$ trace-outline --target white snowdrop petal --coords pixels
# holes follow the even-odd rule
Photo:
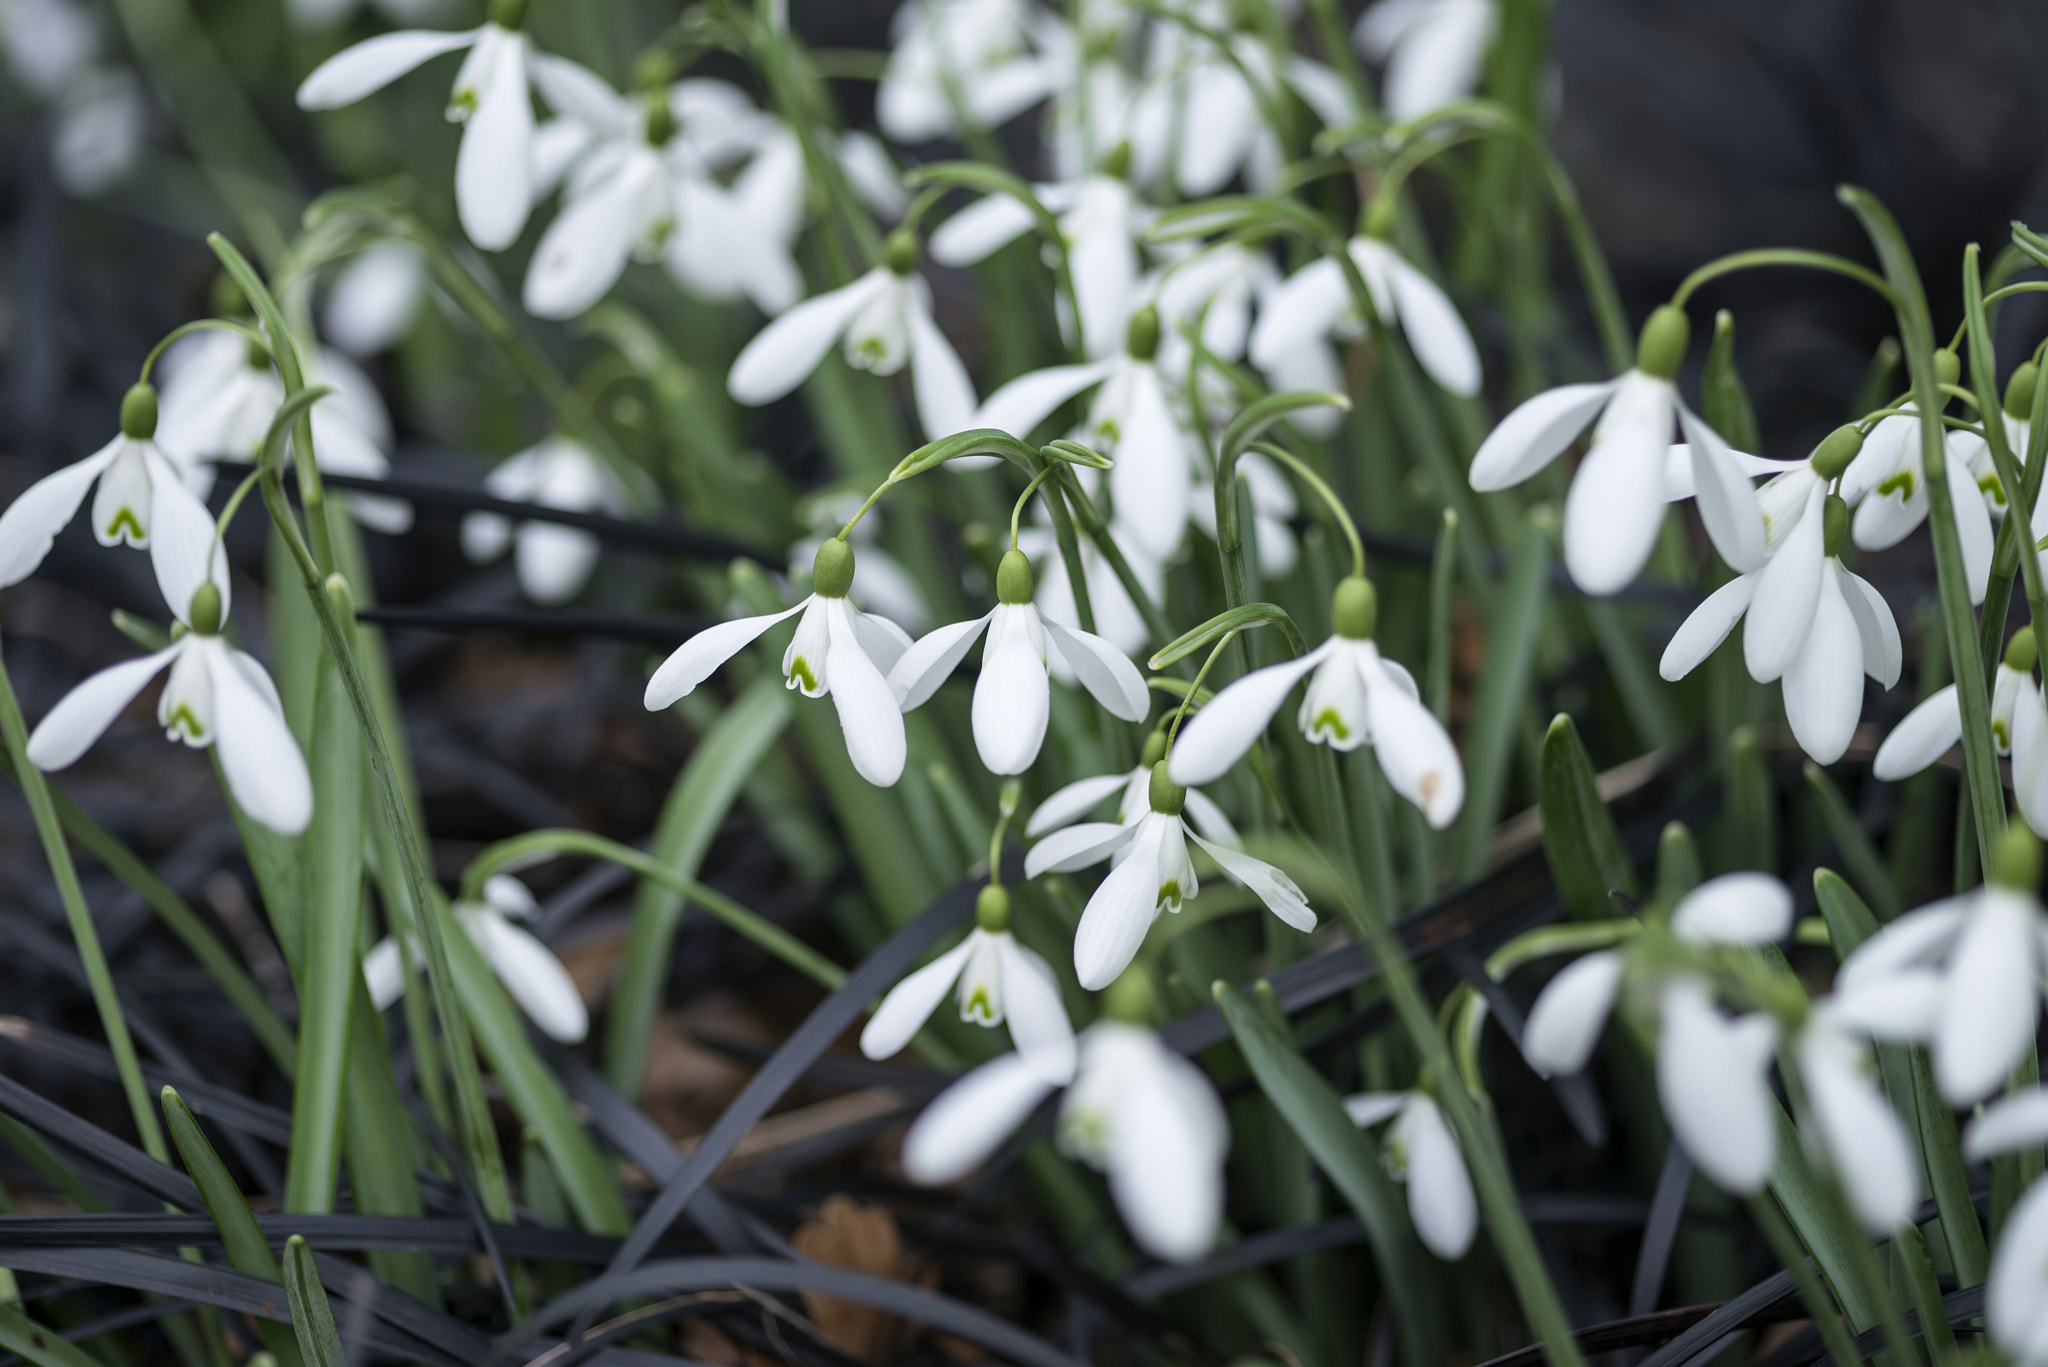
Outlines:
[[[351,104],[437,56],[469,46],[477,40],[480,30],[466,32],[436,32],[406,31],[383,34],[351,47],[324,62],[309,75],[297,91],[297,104],[305,110],[331,109]]]
[[[1425,1095],[1412,1095],[1394,1126],[1406,1155],[1409,1209],[1418,1234],[1431,1252],[1448,1261],[1458,1260],[1469,1250],[1477,1229],[1476,1197],[1458,1143],[1436,1104]]]
[[[1619,381],[1566,385],[1547,390],[1522,403],[1497,425],[1481,445],[1469,468],[1471,488],[1482,492],[1504,489],[1525,481],[1561,454],[1616,392]]]
[[[1447,391],[1466,398],[1477,395],[1481,379],[1481,364],[1475,345],[1458,312],[1440,286],[1404,260],[1396,258],[1389,265],[1388,273],[1400,326],[1423,369]]]
[[[1217,804],[1197,789],[1186,789],[1185,794],[1185,814],[1192,826],[1205,840],[1237,849],[1241,842],[1235,827]]]
[[[1169,758],[1169,772],[1175,782],[1190,788],[1213,781],[1238,761],[1263,732],[1296,682],[1318,666],[1331,650],[1329,642],[1297,659],[1254,671],[1224,688],[1183,725]]]
[[[204,504],[181,483],[169,461],[147,446],[144,458],[150,471],[151,503],[150,560],[167,605],[178,619],[187,622],[193,595],[210,579],[219,593],[223,619],[231,608],[230,582],[224,550],[217,544],[214,520]]]
[[[1756,577],[1755,593],[1744,624],[1743,643],[1745,665],[1752,678],[1764,684],[1781,678],[1812,634],[1828,563],[1824,553],[1824,487],[1816,482],[1809,492],[1807,504],[1796,525]]]
[[[1169,559],[1178,549],[1187,526],[1191,466],[1186,437],[1169,406],[1156,370],[1151,365],[1134,366],[1109,481],[1118,523],[1154,558]]]
[[[1107,822],[1070,825],[1052,832],[1033,846],[1026,856],[1025,871],[1027,879],[1049,872],[1073,872],[1100,862],[1137,836],[1138,825]]]
[[[215,639],[199,643],[206,652],[207,672],[214,691],[215,745],[227,785],[237,803],[251,818],[282,835],[297,835],[306,829],[313,812],[313,794],[307,766],[259,663]]]
[[[1520,1047],[1526,1059],[1540,1076],[1571,1075],[1584,1069],[1605,1026],[1620,987],[1624,964],[1619,952],[1603,951],[1583,956],[1557,973],[1535,1000],[1524,1026]]]
[[[1721,586],[1688,615],[1668,644],[1659,662],[1660,677],[1673,682],[1682,679],[1713,653],[1751,606],[1757,589],[1758,575],[1745,574]]]
[[[1248,355],[1254,364],[1268,370],[1302,346],[1326,337],[1344,314],[1348,303],[1342,267],[1337,259],[1325,256],[1296,272],[1261,302],[1258,320],[1250,333]]]
[[[1131,780],[1127,774],[1109,774],[1078,780],[1055,791],[1038,804],[1024,828],[1025,837],[1035,838],[1071,823],[1123,788]]]
[[[1386,1092],[1382,1093],[1361,1093],[1345,1098],[1343,1103],[1348,1116],[1359,1128],[1368,1128],[1391,1118],[1400,1112],[1407,1103],[1409,1092]]]
[[[1641,573],[1662,525],[1662,462],[1670,441],[1675,392],[1670,384],[1632,371],[1621,380],[1598,425],[1588,454],[1574,475],[1564,506],[1564,559],[1575,583],[1588,594],[1601,597],[1618,591]]]
[[[1128,855],[1100,883],[1086,905],[1075,936],[1074,959],[1078,981],[1084,990],[1099,991],[1108,986],[1133,960],[1160,908],[1161,854],[1169,819],[1153,816],[1140,821]]]
[[[527,885],[519,879],[508,874],[493,874],[486,879],[483,887],[484,901],[488,907],[506,916],[521,920],[534,920],[541,914],[541,906]]]
[[[524,226],[531,206],[531,152],[533,117],[526,77],[526,41],[523,35],[506,35],[489,71],[488,84],[478,91],[476,107],[464,128],[457,159],[455,183],[458,213],[465,232],[478,247],[499,251],[513,244]]]
[[[125,438],[117,437],[91,457],[65,467],[31,485],[0,516],[0,588],[11,586],[32,575],[46,557],[57,533],[71,522],[89,489],[120,453]]]
[[[1108,1169],[1112,1197],[1135,1239],[1151,1254],[1169,1261],[1189,1261],[1209,1251],[1221,1219],[1224,1191],[1221,1148],[1214,1138],[1222,1123],[1221,1108],[1207,1082],[1192,1066],[1155,1044],[1151,1067],[1132,1067],[1112,1103],[1113,1124]]]
[[[1910,911],[1888,923],[1850,954],[1837,969],[1837,987],[1892,975],[1906,968],[1922,965],[1944,950],[1966,924],[1970,905],[1961,898],[1947,898]]]
[[[26,752],[31,762],[44,771],[60,770],[72,764],[97,740],[143,688],[181,652],[183,642],[152,655],[127,661],[90,676],[60,700],[29,737]]]
[[[1703,523],[1716,549],[1730,566],[1742,574],[1762,568],[1766,562],[1766,528],[1750,478],[1720,435],[1681,403],[1677,405],[1679,424],[1689,446],[1696,500]]]
[[[588,1011],[579,990],[560,960],[534,935],[502,918],[487,912],[465,919],[470,934],[511,997],[542,1032],[560,1043],[579,1044],[588,1034]]]
[[[941,1185],[960,1179],[987,1158],[1031,1113],[1053,1089],[1019,1054],[1002,1055],[967,1074],[939,1095],[911,1125],[905,1137],[901,1160],[907,1177],[922,1185]]]
[[[1831,1016],[1839,1026],[1885,1041],[1924,1042],[1932,1037],[1941,1011],[1944,984],[1939,973],[1920,969],[1905,969],[1883,974],[1865,974],[1846,979],[1840,974],[1829,1000]]]
[[[724,622],[697,633],[684,642],[663,663],[651,677],[644,694],[644,705],[649,710],[662,710],[690,692],[722,664],[777,623],[804,610],[811,600],[807,599],[781,612]]]
[[[2033,977],[2037,960],[2031,910],[2024,897],[1993,887],[1977,896],[1948,963],[1948,984],[1934,1042],[1935,1075],[1944,1099],[1959,1107],[1983,1099],[2003,1083],[2034,1034],[2038,1003]]]
[[[1853,616],[1842,593],[1835,564],[1830,562],[1824,575],[1820,599],[1807,635],[1783,676],[1782,691],[1787,720],[1802,748],[1818,765],[1832,764],[1845,753],[1861,714],[1864,669],[1860,637]]]
[[[1389,57],[1384,83],[1388,113],[1397,120],[1414,119],[1469,95],[1475,90],[1496,22],[1494,5],[1483,0],[1451,0],[1431,6],[1403,36]]]
[[[899,658],[889,672],[889,682],[905,713],[922,706],[957,668],[974,642],[994,617],[991,612],[980,618],[941,626],[916,641]]]
[[[1031,209],[1022,202],[1008,195],[997,193],[985,197],[951,215],[930,234],[928,249],[932,259],[942,265],[958,268],[977,264],[1032,228],[1036,220]]]
[[[1671,929],[1680,939],[1699,944],[1753,945],[1780,941],[1791,933],[1794,907],[1791,891],[1773,875],[1755,872],[1736,872],[1715,877],[1686,894],[1671,915]]]
[[[927,309],[913,304],[907,311],[910,340],[913,394],[926,440],[935,441],[973,427],[976,402],[974,387],[954,347],[937,326]]]
[[[887,269],[877,268],[851,283],[800,303],[775,318],[746,345],[734,362],[727,380],[728,393],[739,403],[751,406],[767,404],[793,391],[811,373],[860,312],[893,284]]]
[[[600,558],[601,542],[592,532],[556,524],[532,522],[522,525],[516,536],[515,562],[520,585],[530,600],[545,605],[558,605],[572,600],[588,581]]]
[[[1064,1007],[1056,977],[1044,959],[1015,941],[1014,936],[1003,936],[998,944],[1006,1022],[1019,1054],[1044,1081],[1064,1086],[1074,1078],[1077,1054],[1075,1036]]]
[[[1966,461],[1951,455],[1944,463],[1963,560],[1966,580],[1973,605],[1981,606],[1987,589],[1994,549],[1994,534],[1990,514],[1980,490],[1971,475]]]
[[[859,645],[850,607],[843,599],[826,601],[830,648],[826,658],[826,686],[832,698],[853,765],[863,778],[879,787],[890,787],[900,778],[907,756],[907,740],[902,713],[882,672]]]
[[[1317,921],[1303,891],[1280,869],[1241,851],[1212,842],[1190,832],[1196,843],[1209,853],[1232,879],[1253,892],[1275,915],[1292,928],[1305,933],[1313,931]]]
[[[1903,667],[1903,647],[1895,618],[1889,606],[1875,588],[1859,576],[1837,565],[1838,581],[1857,628],[1866,673],[1882,688],[1888,690],[1898,682]]]
[[[1458,753],[1435,716],[1404,690],[1380,684],[1368,688],[1368,715],[1375,753],[1389,783],[1402,797],[1420,809],[1433,829],[1446,830],[1460,811],[1466,785]]]
[[[1963,1137],[1963,1154],[1967,1161],[1980,1162],[1997,1155],[2025,1149],[2038,1149],[2048,1142],[2048,1090],[2036,1088],[2010,1094],[1990,1102],[1968,1126]]]
[[[1757,1015],[1730,1021],[1721,1016],[1700,984],[1683,980],[1666,986],[1661,999],[1662,1027],[1657,1049],[1656,1070],[1659,1097],[1676,1137],[1702,1173],[1729,1192],[1747,1196],[1760,1190],[1769,1175],[1776,1145],[1776,1103],[1766,1080],[1775,1033],[1768,1018]]]
[[[1036,612],[1028,607],[997,608],[972,700],[970,719],[978,755],[992,774],[1005,775],[1021,774],[1037,759],[1050,720],[1050,682],[1046,667],[1022,614]]]
[[[1856,1068],[1858,1050],[1839,1048],[1844,1042],[1823,1037],[1826,1025],[1814,1025],[1807,1032],[1816,1037],[1802,1046],[1801,1063],[1812,1111],[1830,1163],[1867,1231],[1880,1236],[1891,1234],[1910,1219],[1919,1193],[1919,1157],[1896,1115],[1873,1084]]]
[[[1915,707],[1883,741],[1873,761],[1873,775],[1883,781],[1897,781],[1924,770],[1958,744],[1961,738],[1961,715],[1955,685],[1951,684],[1934,693]]]
[[[1858,504],[1851,524],[1851,537],[1856,546],[1865,550],[1884,550],[1897,544],[1919,527],[1927,516],[1928,506],[1924,485],[1919,482],[1916,467],[1914,492],[1903,499],[1897,496],[1874,494]]]
[[[544,101],[557,113],[574,119],[593,133],[612,138],[624,137],[634,132],[635,112],[630,102],[609,86],[602,77],[578,63],[551,54],[536,52],[530,58],[531,77]]]
[[[947,997],[975,949],[981,932],[975,931],[953,949],[902,979],[884,998],[864,1028],[859,1041],[863,1054],[870,1059],[888,1059],[904,1049]]]
[[[375,945],[364,957],[362,969],[372,1003],[381,1012],[394,1004],[403,994],[407,986],[400,946],[394,937],[386,937]]]
[[[1058,366],[1026,373],[998,388],[975,413],[972,426],[996,428],[1024,440],[1063,403],[1108,377],[1114,362],[1100,361],[1083,364]]]
[[[1985,1290],[1986,1321],[1993,1343],[2027,1367],[2037,1367],[2048,1358],[2048,1274],[2042,1270],[2048,1267],[2048,1182],[2036,1181],[2012,1209],[1993,1257]]]
[[[913,643],[908,634],[894,622],[883,616],[854,609],[851,613],[855,633],[861,647],[885,675],[898,663]]]
[[[2038,836],[2048,828],[2048,706],[2044,706],[2041,690],[2029,678],[2020,682],[2015,699],[2011,730],[2012,773],[2016,804],[2026,824]]]
[[[1150,693],[1144,677],[1126,655],[1098,636],[1048,620],[1043,623],[1046,638],[1091,695],[1114,716],[1129,723],[1143,721],[1150,709]]]
[[[601,300],[621,275],[643,226],[636,210],[659,171],[647,164],[646,156],[626,159],[610,176],[573,197],[544,232],[536,248],[525,279],[522,302],[529,313],[541,318],[564,319],[579,315]]]

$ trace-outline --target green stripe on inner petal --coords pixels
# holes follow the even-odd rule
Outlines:
[[[990,1027],[996,1023],[997,1015],[993,1001],[986,986],[976,986],[962,1005],[962,1018]]]
[[[108,521],[102,533],[102,539],[110,543],[125,539],[130,545],[141,546],[147,542],[147,531],[140,517],[135,510],[124,504],[119,507]]]
[[[815,694],[819,688],[816,673],[806,658],[800,656],[791,661],[786,678],[787,686],[793,688],[801,687],[806,693]]]
[[[210,737],[205,726],[188,704],[178,703],[165,723],[169,739],[181,739],[192,745],[201,746],[210,743]]]
[[[1184,894],[1178,879],[1169,878],[1160,885],[1155,907],[1171,910],[1178,910],[1184,898]]]
[[[1980,491],[1990,498],[1996,506],[2002,508],[2006,506],[2007,501],[2003,484],[1998,475],[1994,471],[1978,479],[1977,483]]]
[[[1874,491],[1880,496],[1890,496],[1895,494],[1904,499],[1911,498],[1916,486],[1915,474],[1910,470],[1901,470],[1880,483]]]
[[[1313,717],[1309,729],[1309,738],[1313,740],[1326,737],[1338,742],[1350,739],[1350,731],[1335,707],[1325,707]]]

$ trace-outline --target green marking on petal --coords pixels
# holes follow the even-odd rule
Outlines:
[[[1334,707],[1326,707],[1314,716],[1309,729],[1309,736],[1312,740],[1322,737],[1328,737],[1340,742],[1350,739],[1350,730]]]
[[[2009,750],[2011,744],[2006,722],[1994,719],[1991,725],[1992,732],[1997,748],[2002,751]]]
[[[1916,480],[1913,472],[1909,470],[1902,470],[1878,484],[1875,492],[1880,496],[1888,496],[1896,494],[1903,499],[1908,499],[1913,495],[1916,485]]]
[[[1980,491],[1992,499],[1996,506],[2004,508],[2008,502],[2001,479],[1994,471],[1978,479],[1977,483]]]
[[[855,363],[858,368],[869,369],[884,362],[886,358],[886,349],[880,337],[869,336],[858,340]]]
[[[123,504],[108,521],[103,533],[103,539],[109,542],[124,540],[132,546],[141,546],[147,542],[147,532],[137,512]]]
[[[996,1023],[996,1011],[988,990],[984,987],[976,987],[962,1006],[963,1019],[970,1020],[989,1027]]]
[[[188,704],[180,703],[174,709],[167,723],[168,738],[176,739],[182,736],[190,742],[203,745],[209,742],[207,729]]]
[[[455,91],[451,97],[450,108],[456,118],[466,120],[474,115],[478,107],[478,97],[474,88],[465,87]]]
[[[791,662],[786,678],[786,685],[790,688],[801,688],[807,693],[815,693],[819,688],[816,673],[806,658],[800,656]]]
[[[1185,897],[1177,879],[1168,879],[1160,885],[1158,896],[1155,906],[1177,911]]]

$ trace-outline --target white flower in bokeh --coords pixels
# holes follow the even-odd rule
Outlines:
[[[588,1032],[588,1011],[578,987],[562,963],[544,943],[518,923],[536,918],[541,910],[525,883],[504,874],[486,878],[481,903],[456,903],[453,914],[513,999],[545,1035],[564,1044],[582,1043]],[[406,989],[405,963],[396,938],[388,937],[374,946],[364,960],[363,971],[373,1002],[380,1012],[396,1002]],[[418,967],[422,948],[413,945],[413,961]]]
[[[876,94],[876,115],[883,132],[898,143],[919,144],[959,132],[957,111],[982,128],[997,128],[1048,96],[1067,76],[1044,49],[1043,33],[1058,21],[1027,0],[910,0],[899,8],[892,26],[893,48]],[[955,111],[956,97],[965,110]]]
[[[1469,1250],[1477,1231],[1477,1202],[1459,1142],[1435,1101],[1423,1091],[1392,1093],[1364,1093],[1345,1098],[1345,1109],[1354,1123],[1366,1129],[1392,1117],[1384,1138],[1384,1155],[1389,1168],[1407,1187],[1412,1222],[1426,1247],[1445,1260],[1458,1260]]]
[[[521,589],[535,602],[552,605],[571,600],[585,586],[599,559],[602,543],[595,532],[538,519],[516,523],[495,512],[472,512],[464,517],[460,535],[465,553],[473,562],[486,563],[502,555],[508,545],[516,545],[515,560]],[[485,489],[495,498],[568,512],[622,515],[626,504],[617,480],[588,449],[569,437],[552,436],[502,462],[484,480]]]
[[[1362,16],[1354,32],[1354,43],[1368,59],[1384,64],[1382,101],[1390,118],[1403,123],[1471,96],[1476,90],[1487,53],[1499,25],[1498,0],[1378,0]]]
[[[1398,326],[1424,370],[1443,388],[1462,397],[1476,396],[1482,376],[1478,351],[1453,303],[1435,281],[1404,259],[1389,243],[1363,234],[1350,239],[1346,250],[1370,294],[1375,311],[1390,329]],[[1341,262],[1325,255],[1288,278],[1265,303],[1250,338],[1250,359],[1263,370],[1278,371],[1304,347],[1327,344],[1329,337],[1352,338],[1362,335],[1363,321],[1353,303]]]

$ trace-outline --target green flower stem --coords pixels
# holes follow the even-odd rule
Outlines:
[[[1842,275],[1860,282],[1902,310],[1906,306],[1893,285],[1867,268],[1834,254],[1795,248],[1764,248],[1731,253],[1699,267],[1684,279],[1672,296],[1671,304],[1682,308],[1697,289],[1714,279],[1743,270],[1765,267],[1789,267],[1813,269]]]
[[[1083,631],[1093,634],[1096,628],[1091,595],[1074,521],[1062,496],[1062,482],[1044,485],[1044,499],[1054,530],[1056,543],[1068,576],[1070,591],[1074,601],[1078,624]]]
[[[1357,113],[1362,116],[1372,111],[1374,106],[1369,84],[1353,50],[1347,31],[1334,0],[1309,0],[1308,7],[1327,61],[1339,73],[1352,97]]]
[[[1021,515],[1031,496],[1048,477],[1054,475],[1060,467],[1058,462],[1048,461],[1043,469],[1031,479],[1014,503],[1009,526],[1011,550],[1017,550]]]
[[[1839,1366],[1859,1364],[1864,1360],[1856,1351],[1838,1310],[1813,1268],[1805,1251],[1769,1195],[1758,1195],[1748,1202],[1751,1217],[1764,1234],[1777,1259],[1792,1277],[1796,1289],[1834,1363]]]
[[[520,867],[558,855],[582,855],[614,862],[701,905],[721,922],[831,990],[845,981],[845,971],[768,920],[731,899],[638,850],[589,832],[564,827],[529,832],[491,845],[477,855],[465,871],[460,896],[464,902],[481,901],[484,879],[503,869]]]
[[[1059,482],[1061,496],[1071,504],[1076,523],[1088,536],[1137,609],[1153,638],[1162,641],[1172,640],[1174,633],[1160,606],[1141,582],[1102,518],[1081,488],[1077,476],[1066,471]]]
[[[1963,271],[1965,318],[1969,340],[1969,375],[1975,390],[1970,400],[1987,416],[1983,424],[1984,435],[2009,504],[2006,522],[2012,523],[2015,546],[2030,525],[2033,503],[2024,494],[2028,476],[2038,488],[2040,477],[2038,469],[2022,472],[2017,455],[2012,451],[2005,426],[1997,384],[1995,355],[1979,267],[1979,245],[1971,242],[1965,249]],[[2037,554],[2021,553],[2016,557],[2036,634],[2048,634],[2048,591]],[[2003,627],[2003,614],[1996,625]],[[2035,385],[2037,393],[2045,386]]]
[[[1353,519],[1334,491],[1322,477],[1297,456],[1276,444],[1262,441],[1253,444],[1251,449],[1281,463],[1296,473],[1323,501],[1330,510],[1344,535],[1353,557],[1353,574],[1362,577],[1365,573],[1365,555],[1360,537]]]
[[[242,323],[216,318],[207,318],[182,324],[164,336],[146,356],[140,370],[139,383],[148,383],[154,365],[171,345],[186,336],[202,330],[217,329],[236,333],[268,355],[270,349],[268,341],[259,331]]]
[[[1982,868],[1987,869],[2007,823],[2004,794],[1989,725],[1989,699],[1982,656],[1975,648],[1978,623],[1972,611],[1953,506],[1947,481],[1945,439],[1937,416],[1944,405],[1939,394],[1932,327],[1926,297],[1908,247],[1892,215],[1873,195],[1855,187],[1842,187],[1837,197],[1857,215],[1871,240],[1888,280],[1881,291],[1894,303],[1916,411],[1921,415],[1922,463],[1929,501],[1940,596],[1962,719],[1965,772]]]
[[[28,733],[4,662],[0,662],[0,729],[15,776],[29,804],[87,979],[143,1148],[156,1161],[169,1162],[169,1150],[143,1077],[141,1067],[105,955],[85,899],[46,778],[26,757]]]

